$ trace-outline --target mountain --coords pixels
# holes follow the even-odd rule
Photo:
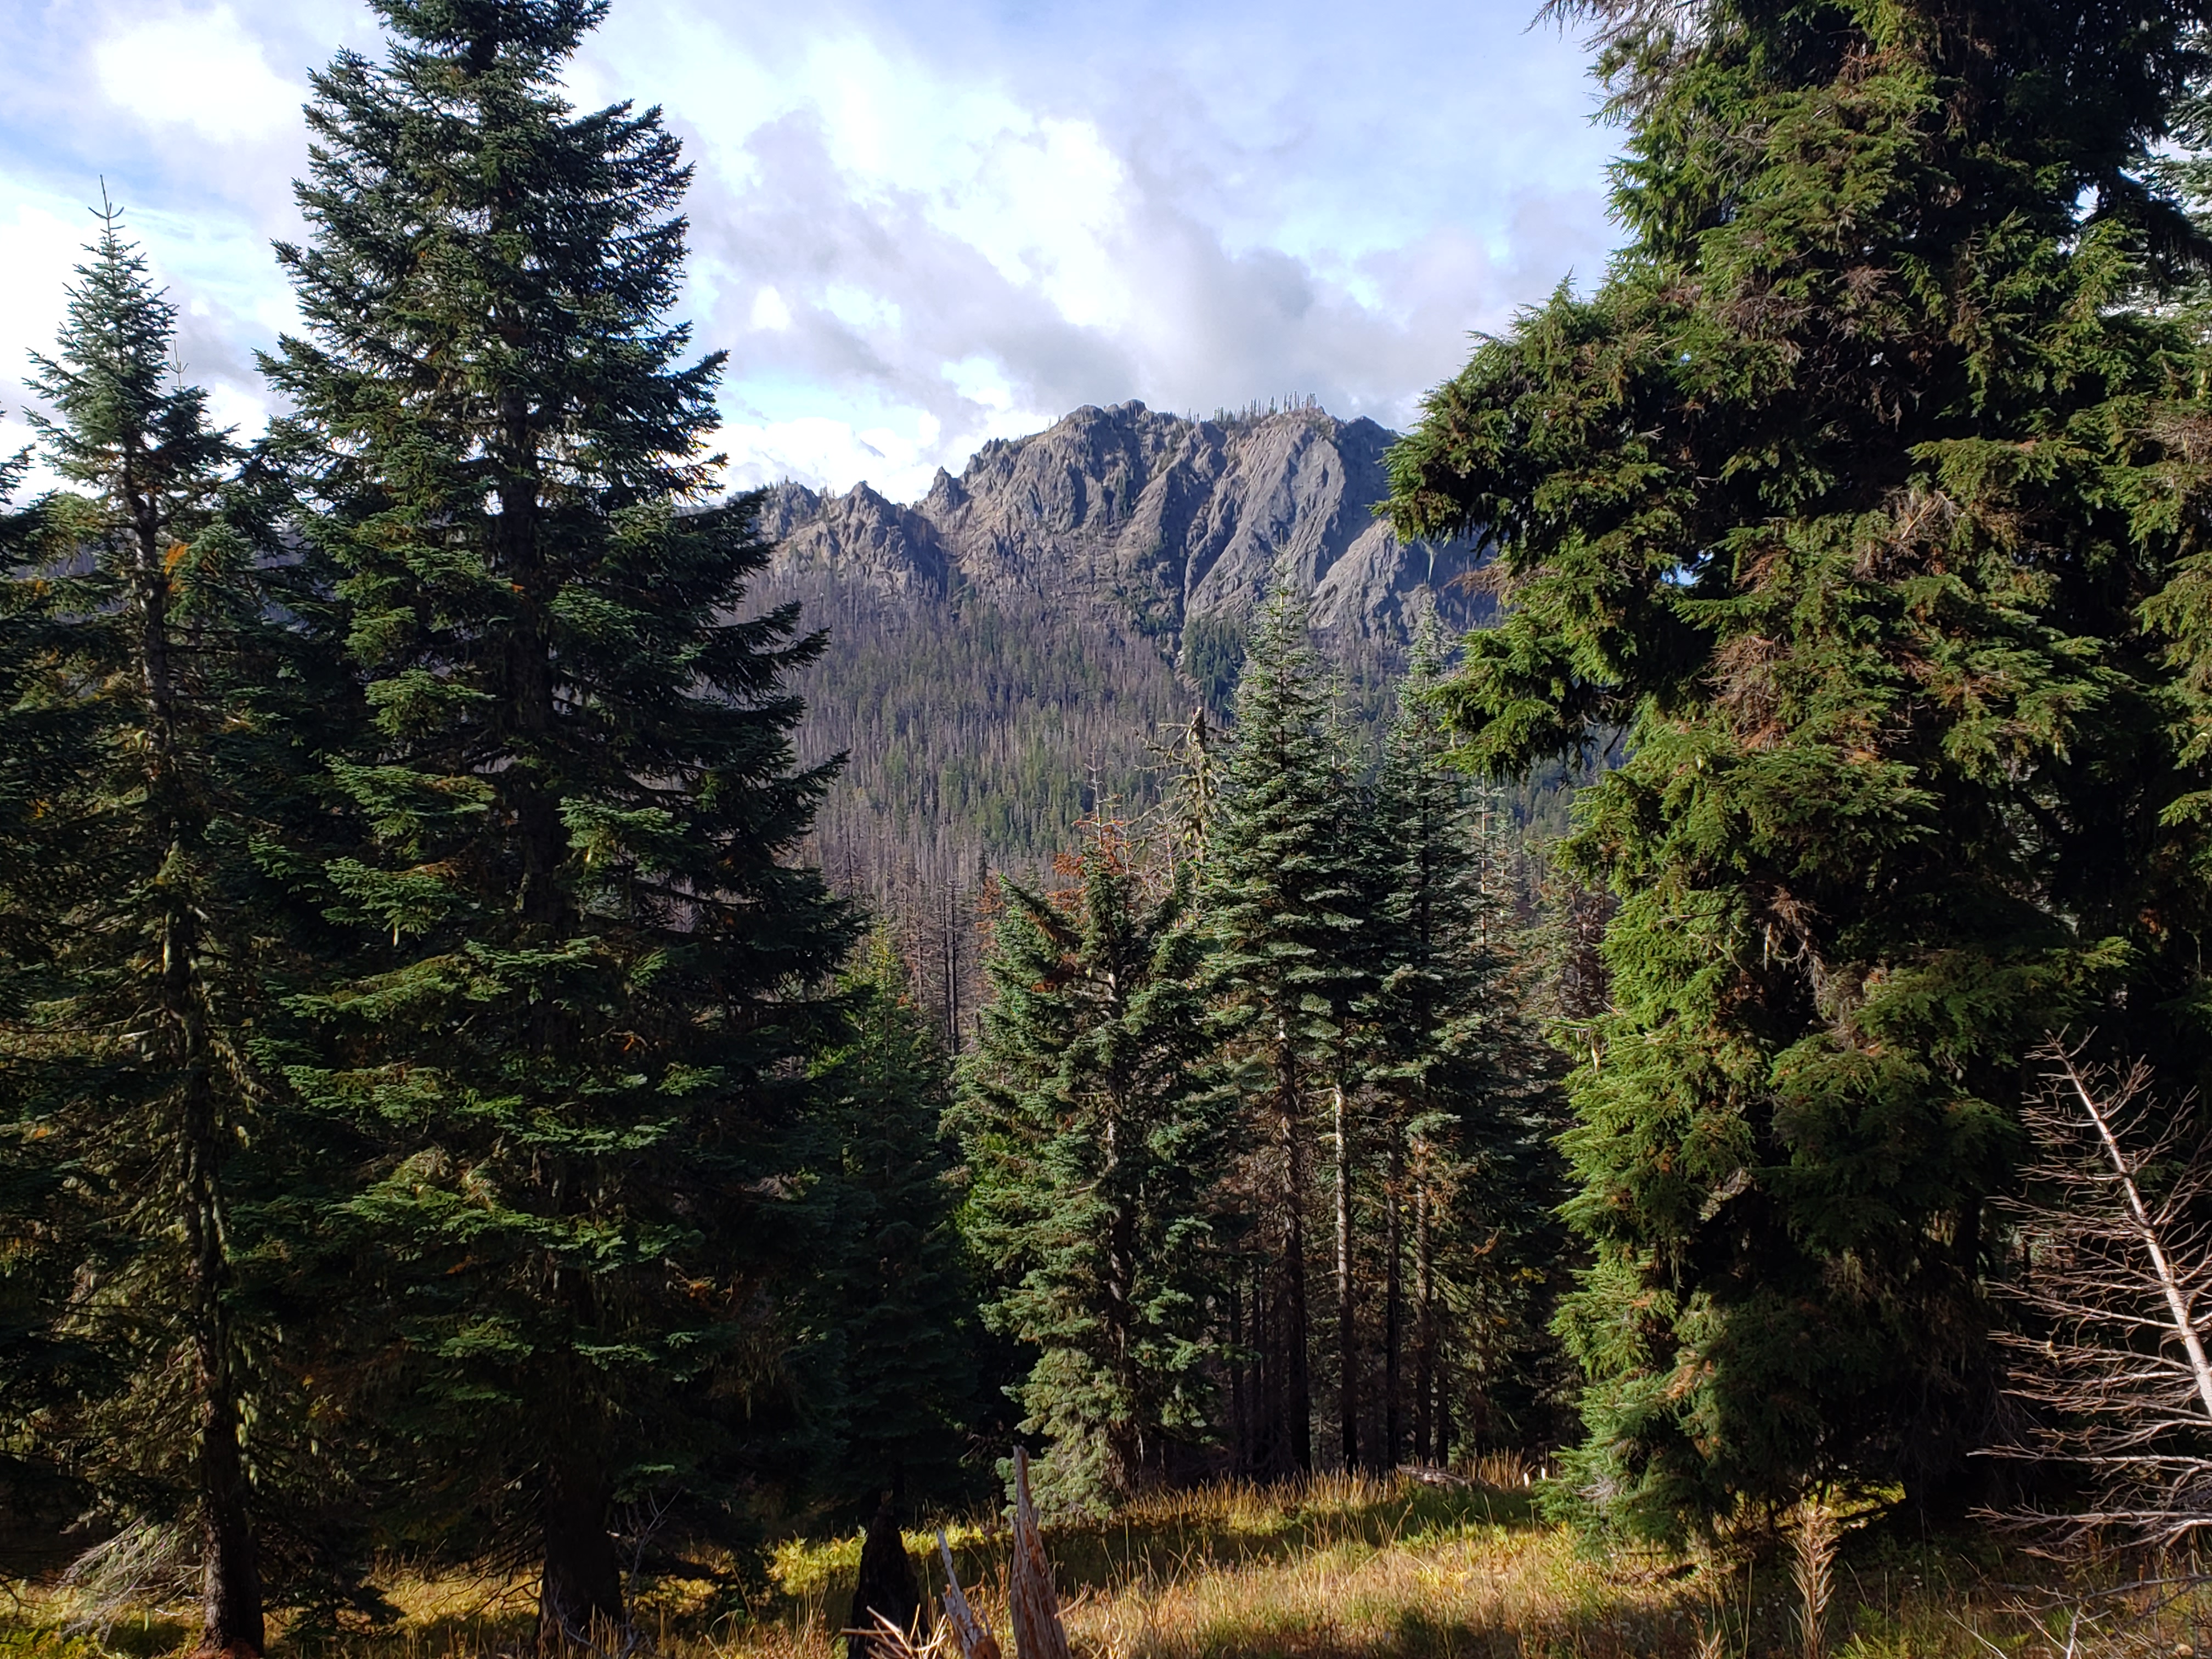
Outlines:
[[[1079,409],[1041,434],[985,444],[957,478],[941,470],[921,501],[899,505],[864,483],[828,497],[788,482],[766,492],[761,526],[778,547],[754,599],[763,607],[797,599],[808,625],[828,630],[828,650],[799,684],[810,708],[800,740],[806,759],[848,757],[821,817],[816,849],[833,881],[908,919],[933,915],[948,933],[983,866],[1036,875],[1099,799],[1138,811],[1156,797],[1157,748],[1203,703],[1219,714],[1233,689],[1246,618],[1280,558],[1313,592],[1316,624],[1357,703],[1374,708],[1405,645],[1416,596],[1427,594],[1456,628],[1479,623],[1489,602],[1461,581],[1479,561],[1474,546],[1401,544],[1374,512],[1389,493],[1383,456],[1396,435],[1369,419],[1341,421],[1313,406],[1196,421],[1128,404]]]

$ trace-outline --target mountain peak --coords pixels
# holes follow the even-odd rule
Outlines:
[[[1237,628],[1284,559],[1314,592],[1316,626],[1393,649],[1406,639],[1407,601],[1417,589],[1435,590],[1453,621],[1471,623],[1470,600],[1445,584],[1475,562],[1472,547],[1404,548],[1373,509],[1389,494],[1384,455],[1395,435],[1366,416],[1342,422],[1313,404],[1202,421],[1157,412],[1133,399],[1111,406],[1083,405],[1038,434],[986,442],[956,477],[941,468],[919,501],[898,507],[865,483],[833,500],[786,485],[787,510],[763,525],[782,541],[777,568],[841,571],[882,592],[944,592],[954,579],[1000,607],[1063,612],[1144,636],[1181,666],[1185,628],[1199,621]]]

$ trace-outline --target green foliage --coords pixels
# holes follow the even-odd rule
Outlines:
[[[329,914],[349,933],[342,974],[290,1006],[313,1031],[289,1074],[321,1113],[362,1141],[366,1182],[337,1224],[387,1345],[374,1365],[389,1457],[416,1460],[423,1522],[459,1544],[534,1528],[546,1565],[542,1611],[550,1632],[622,1612],[608,1506],[671,1483],[706,1491],[731,1478],[747,1398],[775,1392],[776,1343],[756,1289],[786,1270],[796,1231],[777,1221],[804,1119],[800,1058],[819,1011],[810,990],[842,957],[849,927],[814,872],[789,865],[825,779],[793,766],[788,676],[815,653],[790,609],[734,621],[763,558],[750,500],[699,512],[719,356],[685,363],[686,330],[667,323],[683,260],[684,168],[657,112],[571,110],[559,75],[603,9],[585,0],[389,0],[385,61],[343,52],[313,81],[312,174],[298,192],[313,240],[279,248],[307,328],[264,368],[293,408],[276,438],[301,485],[309,539],[336,567],[369,718],[329,774],[363,844],[319,871]]]
[[[54,356],[38,358],[36,385],[54,413],[33,422],[65,489],[40,504],[37,544],[15,545],[0,616],[0,834],[12,855],[0,892],[0,1061],[9,1316],[19,1328],[4,1435],[40,1472],[65,1471],[112,1520],[195,1522],[204,1541],[206,1641],[258,1645],[263,1621],[256,1532],[274,1533],[281,1559],[315,1556],[313,1518],[331,1486],[306,1468],[311,1406],[283,1358],[288,1342],[265,1263],[283,1248],[269,1204],[296,1151],[295,1125],[258,1052],[272,985],[298,967],[305,939],[277,873],[313,806],[301,786],[329,678],[295,620],[312,610],[305,564],[266,558],[228,437],[207,424],[204,392],[174,378],[174,313],[111,210],[73,289]]]
[[[2188,336],[2128,303],[2158,261],[2194,257],[2179,216],[2138,183],[2179,85],[2203,67],[2184,40],[2201,6],[1850,3],[1601,9],[1604,72],[1631,135],[1613,203],[1632,240],[1595,295],[1559,295],[1478,350],[1393,457],[1399,527],[1429,535],[1486,525],[1501,544],[1510,608],[1446,692],[1472,762],[1505,775],[1628,734],[1626,758],[1586,793],[1562,859],[1619,896],[1604,945],[1613,994],[1575,1079],[1573,1222],[1597,1254],[1560,1327],[1590,1377],[1583,1489],[1611,1515],[1662,1532],[1826,1480],[1906,1486],[1938,1511],[1960,1503],[1994,1395],[1982,1285],[2000,1245],[1983,1208],[2011,1179],[2024,1054],[2049,1029],[2087,1021],[2191,1083],[2202,1077],[2200,929],[2187,673],[2203,638],[2186,555],[2203,492],[2199,362]]]
[[[1259,1387],[1247,1454],[1257,1474],[1280,1475],[1312,1468],[1307,1217],[1316,1112],[1341,1113],[1342,1091],[1355,1085],[1352,1010],[1370,988],[1371,941],[1366,922],[1375,889],[1362,873],[1361,806],[1319,659],[1309,638],[1307,604],[1285,569],[1254,619],[1237,696],[1235,738],[1209,833],[1201,894],[1212,953],[1206,968],[1212,1021],[1246,1106],[1246,1137],[1255,1150],[1241,1201],[1261,1266],[1252,1316]]]
[[[1208,707],[1220,712],[1230,707],[1244,662],[1243,631],[1231,619],[1212,616],[1191,617],[1183,629],[1181,665]]]
[[[833,1407],[814,1406],[833,1452],[812,1483],[834,1498],[864,1508],[891,1489],[944,1495],[956,1486],[975,1382],[971,1333],[975,1297],[962,1261],[954,1160],[941,1124],[950,1104],[949,1064],[928,1023],[912,1004],[908,971],[879,927],[840,980],[845,1028],[814,1057],[811,1127],[820,1144],[823,1270],[808,1297],[821,1335],[816,1348],[796,1362],[803,1373],[826,1378]]]
[[[1419,619],[1374,794],[1375,869],[1382,888],[1375,906],[1374,990],[1360,1010],[1373,1120],[1385,1161],[1376,1200],[1389,1206],[1393,1233],[1410,1221],[1415,1455],[1448,1461],[1452,1437],[1447,1414],[1455,1404],[1474,1413],[1469,1440],[1541,1439],[1547,1376],[1543,1325],[1565,1249],[1553,1212],[1563,1194],[1555,1151],[1558,1060],[1529,1014],[1534,999],[1514,909],[1516,884],[1504,791],[1477,786],[1451,763],[1452,740],[1437,695],[1445,667],[1441,631],[1432,611]]]
[[[1197,984],[1202,945],[1193,926],[1188,869],[1163,884],[1148,880],[1124,842],[1102,830],[1073,861],[1075,885],[1049,897],[1006,881],[986,969],[993,991],[976,1048],[963,1063],[954,1118],[973,1182],[964,1221],[971,1248],[991,1275],[984,1319],[1020,1342],[1030,1368],[1016,1390],[1026,1431],[1048,1437],[1052,1449],[1037,1468],[1039,1499],[1061,1510],[1103,1510],[1169,1468],[1170,1443],[1194,1441],[1209,1427],[1210,1389],[1203,1371],[1212,1335],[1206,1303],[1210,1188],[1220,1158],[1221,1105],[1202,1075],[1210,1048]]]

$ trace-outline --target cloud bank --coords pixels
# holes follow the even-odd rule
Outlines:
[[[1357,9],[1294,1],[1081,8],[974,0],[773,7],[750,0],[621,0],[571,76],[577,101],[659,103],[696,164],[687,308],[701,346],[730,351],[721,438],[733,486],[787,477],[837,489],[861,479],[907,498],[988,438],[1034,430],[1078,404],[1131,399],[1197,413],[1295,395],[1402,427],[1425,388],[1457,369],[1471,331],[1498,327],[1570,274],[1595,275],[1612,240],[1601,197],[1608,147],[1577,42],[1528,21],[1525,0]],[[375,50],[374,14],[341,0],[156,5],[95,0],[76,7],[17,8],[0,23],[0,426],[24,407],[25,352],[47,345],[104,179],[184,313],[179,349],[225,417],[251,432],[268,412],[251,360],[294,316],[266,243],[300,232],[289,182],[303,164],[306,72],[342,44]]]

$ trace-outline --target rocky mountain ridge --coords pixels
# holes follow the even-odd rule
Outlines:
[[[769,492],[762,528],[779,544],[770,580],[777,586],[824,576],[911,601],[943,600],[966,587],[1003,611],[1065,611],[1073,601],[1099,620],[1135,632],[1186,672],[1185,630],[1200,619],[1240,626],[1281,559],[1312,593],[1316,627],[1328,637],[1393,650],[1405,641],[1414,594],[1431,593],[1455,624],[1472,624],[1480,603],[1454,582],[1476,562],[1472,547],[1401,544],[1374,510],[1389,493],[1384,454],[1396,435],[1366,417],[1342,422],[1314,407],[1214,422],[1161,414],[1135,403],[1079,409],[1039,434],[986,443],[956,478],[941,470],[920,501],[896,504],[864,483],[831,497],[787,482]]]

